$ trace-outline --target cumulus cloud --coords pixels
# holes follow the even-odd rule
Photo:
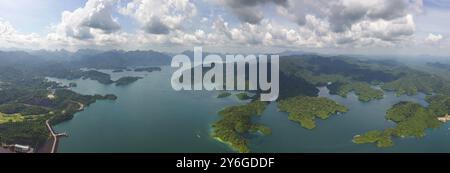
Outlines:
[[[375,21],[364,21],[354,24],[350,31],[355,33],[359,33],[358,37],[361,38],[368,38],[366,37],[378,39],[382,41],[392,42],[396,42],[406,40],[415,33],[415,24],[411,15],[407,15],[407,16],[393,20],[382,20],[382,19]]]
[[[248,47],[267,46],[287,47],[296,46],[316,46],[321,43],[320,31],[317,31],[317,36],[313,30],[304,28],[300,29],[294,28],[289,28],[267,19],[262,20],[260,24],[252,24],[246,22],[234,27],[230,27],[228,23],[222,17],[218,17],[213,24],[211,32],[207,34],[207,41],[208,45],[221,45],[226,44],[229,46],[233,46],[238,47],[239,45]],[[317,22],[310,25],[317,25],[317,27],[323,27],[321,21],[310,21],[313,22]],[[322,36],[326,38],[326,35]]]
[[[269,3],[271,3],[282,6],[286,6],[287,4],[287,0],[219,0],[219,4],[220,3],[229,7],[233,13],[237,16],[237,18],[244,22],[246,22],[252,24],[256,24],[260,22],[264,17],[262,12],[261,11],[260,6]]]
[[[369,1],[349,0],[214,0],[211,4],[201,5],[193,0],[88,0],[84,6],[71,11],[62,12],[60,23],[53,25],[51,32],[42,36],[35,34],[23,34],[16,31],[8,22],[0,20],[0,45],[12,47],[55,48],[62,48],[74,50],[87,47],[92,48],[147,49],[153,46],[160,46],[170,49],[176,46],[190,47],[194,45],[205,46],[214,46],[220,49],[233,49],[244,50],[256,48],[263,50],[270,48],[313,48],[336,49],[345,48],[400,47],[410,44],[432,44],[446,45],[447,39],[439,34],[430,34],[425,38],[415,38],[416,29],[415,16],[421,13],[423,9],[423,0],[373,0]],[[122,31],[119,23],[112,15],[127,15],[139,25],[132,32]],[[236,16],[241,22],[230,21],[230,15]],[[216,3],[227,8],[215,8]],[[277,10],[269,12],[262,10]]]
[[[331,24],[326,19],[307,14],[305,17],[303,25],[298,27],[283,25],[273,20],[266,19],[262,20],[260,24],[242,23],[237,26],[231,27],[222,17],[218,17],[213,24],[212,29],[214,30],[208,36],[210,43],[220,43],[225,42],[231,45],[242,45],[250,47],[257,46],[294,47],[328,48],[335,47],[374,47],[379,46],[383,47],[400,45],[403,42],[412,40],[415,29],[415,24],[411,15],[391,20],[383,20],[381,19],[373,21],[366,20],[355,23],[352,27],[344,32],[334,32]]]
[[[54,27],[56,33],[62,36],[71,37],[83,40],[84,39],[89,39],[93,38],[95,33],[110,33],[118,31],[120,28],[120,26],[116,19],[112,18],[112,13],[115,7],[118,0],[88,0],[85,5],[85,6],[77,9],[72,12],[68,11],[64,11],[62,14],[61,22]]]
[[[425,42],[428,43],[437,43],[441,41],[441,39],[442,41],[444,37],[440,34],[436,34],[436,35],[432,33],[428,33],[430,34],[425,38]]]
[[[331,1],[323,0],[316,0],[312,1],[308,0],[290,0],[285,4],[289,4],[288,5],[282,6],[278,6],[277,11],[280,14],[284,16],[289,18],[289,19],[302,26],[302,25],[306,24],[306,16],[309,15],[313,15],[317,17],[323,17],[329,10],[330,3],[336,3]]]
[[[386,20],[387,21],[404,17],[409,14],[414,13],[420,13],[423,5],[422,0],[373,0],[369,1],[351,0],[316,0],[312,1],[306,0],[289,0],[286,6],[282,6],[277,9],[279,13],[290,18],[298,24],[303,26],[305,23],[305,15],[311,15],[328,20],[329,23],[334,32],[342,32],[351,29],[352,25],[359,22],[364,21]]]
[[[38,35],[34,33],[28,34],[24,34],[20,33],[8,22],[0,18],[0,46],[6,48],[26,48],[39,47],[42,42],[43,42],[42,38]]]
[[[388,21],[404,17],[411,13],[411,9],[416,7],[419,4],[413,3],[409,0],[376,0],[368,1],[346,0],[341,0],[340,2],[335,4],[336,5],[331,5],[329,15],[330,21],[333,31],[342,32],[346,30],[351,28],[353,24],[362,21],[366,21],[383,20]]]
[[[184,21],[196,15],[197,11],[196,5],[189,0],[133,0],[120,10],[122,14],[131,16],[139,22],[143,30],[150,34],[169,34],[170,31],[174,30],[179,29]]]
[[[154,34],[167,34],[171,31],[170,30],[169,26],[168,26],[162,22],[161,21],[158,17],[152,17],[148,22],[144,24],[143,28],[146,32]]]
[[[226,5],[230,13],[234,15],[243,22],[233,27],[220,16],[213,23],[212,31],[207,38],[220,43],[222,39],[226,39],[230,43],[251,46],[261,45],[268,46],[279,46],[284,47],[288,46],[309,47],[342,47],[401,46],[402,43],[408,43],[412,41],[416,28],[414,20],[414,15],[422,12],[423,3],[422,0],[374,0],[370,1],[348,0],[316,0],[312,1],[308,0],[216,0],[222,5]],[[271,16],[265,16],[270,13],[262,10],[272,9],[264,6],[274,6],[278,14],[285,17],[291,21],[298,25],[299,27],[273,22]]]
[[[2,36],[2,38],[7,36],[15,34],[16,31],[15,30],[11,25],[9,22],[5,21],[4,21],[0,19],[0,36]]]
[[[275,0],[217,0],[222,4],[226,5],[230,8],[232,13],[236,15],[241,21],[253,24],[257,24],[264,19],[264,13],[261,6],[267,4],[274,4],[277,8],[278,13],[289,18],[296,23],[303,26],[306,22],[306,16],[311,15],[320,18],[326,19],[329,23],[334,32],[342,32],[351,29],[352,25],[359,22],[369,20],[377,20],[381,19],[386,20],[391,20],[403,17],[412,13],[420,13],[423,5],[422,0],[373,0],[369,1],[351,0]]]

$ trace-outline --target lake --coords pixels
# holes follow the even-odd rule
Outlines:
[[[60,139],[59,152],[147,152],[151,153],[172,152],[233,152],[228,146],[217,141],[210,137],[211,124],[220,118],[216,112],[227,106],[245,104],[233,96],[226,98],[216,98],[218,91],[174,91],[171,86],[170,79],[174,70],[167,66],[162,68],[162,72],[137,72],[127,71],[119,73],[113,73],[109,70],[100,70],[112,75],[113,80],[126,76],[140,76],[144,78],[127,86],[104,85],[92,80],[73,80],[51,79],[67,84],[71,82],[77,82],[77,87],[71,88],[76,92],[84,94],[114,94],[118,96],[117,101],[98,101],[76,114],[72,120],[64,122],[55,126],[55,130],[59,132],[67,132],[69,137]],[[351,142],[353,136],[372,130],[383,129],[396,125],[385,119],[385,112],[394,104],[400,101],[413,101],[426,106],[425,95],[396,97],[393,92],[386,92],[384,99],[364,103],[359,101],[354,93],[350,93],[347,98],[328,94],[328,90],[324,87],[320,87],[320,96],[327,97],[347,106],[351,111],[334,116],[326,120],[317,120],[317,127],[312,130],[303,129],[298,123],[289,121],[286,113],[278,112],[275,103],[270,104],[261,117],[254,118],[255,122],[265,124],[272,129],[273,134],[269,136],[250,135],[250,149],[255,152],[365,152],[450,152],[450,136],[449,123],[438,129],[428,130],[426,136],[421,139],[412,138],[394,139],[395,146],[390,148],[377,148],[374,144],[358,145]]]

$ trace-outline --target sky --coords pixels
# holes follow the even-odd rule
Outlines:
[[[54,50],[65,49],[71,51],[88,48],[96,49],[151,50],[170,52],[179,52],[185,50],[193,50],[193,46],[202,46],[204,50],[216,52],[258,53],[279,52],[288,50],[331,53],[366,54],[431,55],[450,56],[450,0],[276,0],[38,0],[0,0],[0,50],[21,49],[39,49]]]

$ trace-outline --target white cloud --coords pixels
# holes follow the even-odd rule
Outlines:
[[[295,49],[302,48],[345,49],[354,50],[374,48],[392,48],[414,46],[419,47],[439,43],[439,48],[449,47],[443,35],[448,35],[437,31],[426,31],[428,37],[415,37],[417,32],[415,18],[423,12],[423,0],[374,0],[370,1],[346,0],[216,0],[207,5],[196,3],[192,0],[137,0],[123,1],[125,6],[119,6],[120,0],[88,0],[84,6],[71,11],[62,12],[60,23],[52,26],[52,30],[46,35],[42,36],[33,33],[25,34],[17,32],[8,22],[0,20],[0,47],[52,48],[62,48],[73,50],[89,47],[89,48],[148,49],[154,47],[166,47],[170,49],[176,46],[188,48],[194,46],[208,46],[231,50],[266,50],[272,48],[284,48]],[[118,21],[114,18],[112,14],[129,16],[140,26],[131,31],[122,31]],[[218,4],[227,6],[219,10],[212,6]],[[275,10],[270,12],[261,10]],[[234,20],[233,15],[239,20]]]
[[[122,14],[131,16],[137,20],[140,24],[143,30],[151,34],[169,34],[173,30],[180,29],[181,25],[185,20],[190,18],[196,15],[197,11],[196,7],[191,1],[187,0],[134,0],[128,3],[125,7],[120,10]]]
[[[352,35],[352,40],[354,40],[349,42],[354,43],[356,47],[367,46],[402,46],[402,43],[407,43],[411,41],[415,32],[415,24],[411,15],[404,16],[406,17],[399,18],[392,20],[387,20],[381,19],[374,21],[363,21],[353,24],[351,28],[346,32]]]
[[[378,20],[382,19],[385,20],[391,20],[404,17],[409,14],[413,14],[420,13],[423,5],[422,0],[373,0],[369,1],[351,0],[317,0],[313,1],[305,0],[289,0],[288,5],[279,7],[278,12],[283,15],[288,17],[300,25],[304,25],[306,15],[311,15],[328,20],[334,32],[343,32],[350,29],[353,24],[363,21]]]
[[[215,44],[242,45],[247,47],[262,46],[270,47],[271,46],[280,47],[303,48],[321,48],[344,47],[373,47],[402,46],[402,42],[412,41],[415,30],[415,26],[412,15],[408,15],[404,17],[391,20],[385,20],[381,19],[373,21],[361,21],[352,25],[352,27],[344,32],[334,32],[330,23],[326,19],[317,17],[312,15],[306,15],[304,24],[300,26],[285,26],[274,20],[264,19],[258,24],[253,24],[245,22],[233,27],[220,16],[215,20],[212,27],[213,31],[208,34],[208,42]]]
[[[85,39],[89,39],[94,38],[95,34],[102,33],[109,34],[118,31],[120,28],[120,26],[116,19],[112,18],[112,13],[116,7],[117,0],[88,0],[85,5],[85,6],[77,9],[72,12],[68,11],[65,11],[62,13],[61,22],[54,27],[55,33],[63,37],[71,37],[76,38],[81,40]]]
[[[136,40],[134,34],[128,33],[121,31],[121,27],[118,21],[111,15],[118,10],[118,4],[119,0],[88,0],[84,6],[76,9],[73,11],[62,11],[60,23],[51,26],[51,32],[45,37],[46,43],[43,47],[53,49],[58,48],[62,48],[70,50],[76,50],[80,48],[97,48],[101,49],[124,48],[128,48],[129,43],[133,40]]]
[[[429,34],[425,39],[425,42],[428,43],[437,43],[443,40],[444,37],[440,34],[434,35],[436,34],[430,33]]]
[[[8,24],[10,23],[2,20],[0,20],[0,35],[4,36],[14,34],[16,32],[14,28],[10,25],[12,24]]]
[[[24,34],[17,32],[15,28],[8,22],[3,20],[0,17],[0,46],[6,48],[26,48],[39,47],[42,42],[41,36],[40,38],[38,34],[33,33],[29,34]]]
[[[388,46],[402,46],[401,43],[409,43],[415,33],[415,28],[414,15],[421,13],[423,5],[422,0],[373,0],[369,1],[351,0],[264,0],[260,1],[252,0],[218,0],[219,4],[225,4],[231,9],[230,12],[236,15],[242,22],[241,26],[242,32],[238,29],[229,29],[221,28],[221,32],[227,35],[232,31],[235,41],[245,44],[258,44],[265,40],[266,44],[273,37],[274,33],[263,34],[249,26],[256,25],[261,28],[267,27],[264,19],[265,15],[262,11],[262,5],[275,5],[277,13],[298,24],[298,28],[283,26],[285,31],[280,30],[278,31],[290,35],[282,40],[273,41],[281,45],[295,42],[296,46],[337,47]],[[262,36],[268,36],[263,39]]]
[[[270,3],[278,5],[285,6],[287,5],[287,0],[216,0],[219,4],[226,5],[237,17],[239,19],[244,22],[246,22],[252,24],[258,24],[264,17],[263,11],[261,8],[262,5]]]

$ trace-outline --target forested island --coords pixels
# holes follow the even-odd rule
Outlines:
[[[403,102],[395,103],[386,113],[386,119],[395,123],[394,127],[386,129],[376,129],[354,137],[353,142],[360,144],[373,143],[380,147],[388,147],[394,145],[393,139],[405,137],[424,137],[426,129],[439,128],[444,123],[437,119],[450,113],[450,84],[449,79],[444,77],[449,73],[437,74],[412,68],[404,64],[390,60],[377,60],[344,56],[332,56],[310,55],[301,55],[285,56],[280,59],[280,94],[278,99],[275,103],[281,112],[286,112],[289,120],[299,123],[303,128],[312,129],[316,127],[315,118],[326,119],[341,112],[345,112],[349,109],[337,102],[326,98],[318,97],[319,91],[316,87],[326,87],[330,90],[330,94],[345,97],[351,92],[355,93],[361,102],[370,102],[383,98],[384,92],[391,91],[399,95],[414,95],[421,93],[427,94],[426,101],[429,105],[425,106],[412,102]],[[159,64],[169,65],[170,60],[166,56],[158,53],[135,51],[131,52],[115,51],[79,55],[73,54],[73,61],[52,61],[48,58],[40,59],[23,52],[0,52],[0,120],[0,142],[8,144],[23,144],[38,148],[48,139],[49,133],[45,125],[45,120],[50,120],[52,125],[72,118],[75,113],[98,100],[114,100],[118,98],[113,95],[83,95],[76,93],[57,83],[46,80],[46,76],[65,79],[90,79],[106,85],[115,84],[119,86],[130,84],[140,79],[139,77],[124,77],[114,82],[109,74],[94,69],[109,69],[118,72],[125,67],[127,71],[139,65],[148,66],[155,66]],[[235,97],[249,101],[239,105],[229,106],[218,112],[220,119],[212,124],[213,131],[212,136],[221,141],[228,144],[238,152],[250,152],[248,134],[257,133],[265,135],[271,135],[271,128],[259,123],[253,117],[260,116],[269,103],[257,101],[262,91],[241,91]],[[137,72],[152,72],[162,70],[158,67],[143,67],[133,69]],[[223,98],[233,94],[226,92],[222,92],[216,97]],[[442,67],[444,64],[428,64],[429,68]],[[75,83],[70,87],[76,87]]]
[[[125,77],[119,78],[119,79],[115,81],[115,85],[118,86],[125,86],[135,82],[140,79],[142,79],[142,77],[131,77],[127,76],[129,77]]]
[[[383,99],[383,91],[378,89],[374,89],[371,85],[365,82],[354,82],[346,83],[336,82],[326,87],[330,90],[330,94],[340,95],[338,96],[346,97],[348,93],[353,91],[357,95],[359,100],[364,102],[368,102],[375,99],[380,100],[378,99]]]
[[[111,71],[114,73],[120,73],[125,71],[122,69],[117,69],[115,70]]]
[[[408,69],[408,72],[398,79],[381,86],[382,89],[390,91],[395,91],[397,95],[414,95],[420,92],[428,95],[426,100],[429,104],[429,107],[424,107],[416,103],[410,102],[401,102],[396,104],[386,112],[386,119],[390,120],[396,123],[396,127],[383,130],[376,130],[360,135],[355,136],[353,141],[358,144],[371,143],[376,143],[378,147],[389,147],[393,145],[392,137],[413,137],[420,138],[425,136],[425,129],[438,128],[443,124],[437,119],[450,113],[450,82],[444,78],[436,75]]]
[[[283,100],[278,103],[278,107],[280,111],[289,113],[289,120],[300,123],[301,126],[307,129],[312,129],[316,127],[315,120],[317,118],[323,119],[328,119],[332,115],[339,113],[343,113],[349,111],[345,106],[341,105],[334,101],[326,98],[320,97],[316,97],[298,96],[284,100]]]
[[[76,87],[77,87],[77,83],[73,82],[70,82],[68,86],[69,88]]]
[[[161,71],[161,68],[159,67],[143,67],[139,68],[135,68],[134,71],[137,72],[148,72]]]
[[[111,75],[106,73],[95,70],[87,70],[89,71],[84,71],[80,73],[78,77],[74,76],[71,76],[71,79],[75,79],[78,78],[94,80],[102,84],[108,85],[110,84],[114,84],[117,86],[125,86],[135,82],[136,81],[140,79],[142,79],[142,77],[138,77],[128,76],[122,77],[115,81],[111,79]],[[76,86],[76,83],[71,83],[72,86],[69,87],[72,87]]]
[[[330,90],[330,94],[346,97],[349,92],[354,92],[361,102],[383,99],[385,90],[396,92],[398,96],[403,95],[414,95],[420,92],[428,95],[426,100],[430,105],[426,107],[410,102],[401,102],[394,105],[386,114],[386,118],[396,123],[396,127],[383,130],[375,130],[354,137],[353,142],[358,144],[369,143],[375,143],[380,147],[393,146],[392,137],[421,137],[425,135],[425,130],[429,128],[439,128],[442,124],[437,118],[449,113],[450,102],[448,98],[450,94],[450,82],[440,76],[416,70],[394,61],[384,60],[364,60],[346,57],[326,57],[315,55],[306,55],[301,57],[294,56],[284,57],[280,62],[280,96],[277,102],[279,110],[288,113],[288,119],[297,122],[304,128],[311,129],[316,127],[315,118],[326,119],[333,115],[347,112],[348,108],[328,98],[317,97],[318,91],[316,87],[325,86]],[[241,153],[251,151],[247,146],[248,140],[236,133],[226,133],[232,135],[219,139],[226,143],[232,144],[233,148],[240,148]],[[240,124],[240,118],[248,117],[250,114],[230,113],[234,111],[227,111],[229,117],[226,121],[231,132],[235,124]],[[240,93],[239,98],[246,98],[245,93]],[[215,130],[219,125],[213,125]],[[260,92],[256,92],[256,99]],[[246,130],[251,129],[248,124]]]
[[[236,98],[240,100],[248,100],[252,98],[253,97],[248,96],[248,94],[246,93],[237,93],[239,94],[235,94]]]
[[[220,141],[228,144],[235,150],[239,152],[244,153],[250,152],[248,145],[248,139],[246,139],[245,134],[251,133],[260,132],[265,135],[271,135],[271,129],[261,124],[255,124],[251,122],[251,117],[260,115],[265,109],[267,103],[259,101],[254,101],[244,105],[233,106],[227,107],[222,110],[218,113],[222,118],[216,122],[212,124],[213,130],[212,136]]]
[[[425,129],[438,128],[444,123],[438,120],[438,117],[443,117],[449,114],[450,110],[450,96],[437,95],[435,96],[428,96],[427,101],[431,104],[427,107],[424,107],[419,104],[411,102],[402,102],[395,104],[392,108],[387,111],[386,119],[396,123],[395,127],[382,130],[374,130],[361,135],[358,135],[354,137],[353,141],[358,144],[375,143],[379,147],[389,147],[395,145],[391,138],[396,137],[404,138],[405,137],[413,137],[420,138],[425,136]]]
[[[223,98],[231,96],[232,94],[228,92],[223,92],[225,91],[221,92],[220,92],[217,97],[218,98]]]
[[[105,84],[111,84],[115,82],[112,79],[111,81],[111,76],[108,74],[94,70],[88,70],[90,71],[83,72],[82,77],[84,79],[89,79],[97,81],[100,83]]]

